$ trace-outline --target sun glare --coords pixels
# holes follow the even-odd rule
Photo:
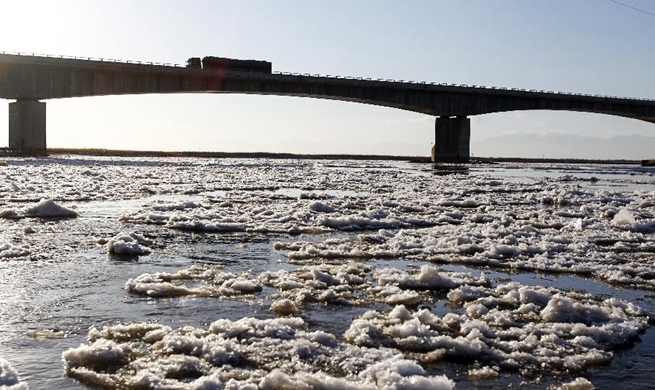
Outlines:
[[[65,54],[67,53],[58,53],[66,47],[74,47],[84,41],[84,34],[80,34],[78,26],[80,21],[78,2],[68,1],[59,1],[26,0],[18,2],[3,2],[3,20],[0,24],[0,51],[51,54]]]

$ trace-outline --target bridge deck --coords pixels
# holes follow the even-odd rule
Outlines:
[[[126,62],[111,60],[67,58],[0,54],[0,98],[38,100],[88,96],[154,93],[202,92],[207,93],[242,93],[308,97],[356,102],[391,107],[437,116],[466,116],[505,111],[541,109],[593,112],[627,117],[655,122],[655,100],[586,95],[570,93],[434,83],[304,74],[279,72],[270,74],[264,73],[194,69],[171,64],[157,64]]]

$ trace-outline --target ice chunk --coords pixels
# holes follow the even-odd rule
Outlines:
[[[415,362],[396,356],[396,357],[371,365],[358,376],[367,382],[373,384],[379,389],[394,389],[421,390],[425,389],[442,390],[452,390],[456,383],[445,376],[425,377],[425,372],[423,368]]]
[[[270,310],[274,313],[281,316],[286,316],[296,314],[300,311],[296,305],[292,301],[288,299],[281,299],[272,303]]]
[[[633,225],[637,222],[636,221],[633,215],[628,209],[622,207],[614,217],[611,222],[615,225]]]
[[[594,388],[593,384],[585,378],[579,377],[572,381],[564,384],[557,389],[561,390],[593,390]]]
[[[336,209],[324,203],[316,201],[309,204],[309,208],[314,211],[324,213],[332,213],[336,211]]]
[[[19,218],[20,217],[18,212],[16,210],[12,209],[3,209],[1,210],[0,211],[0,218],[11,219]]]
[[[133,294],[154,297],[162,297],[185,296],[190,295],[208,297],[236,297],[249,295],[262,291],[262,285],[258,282],[248,278],[248,272],[238,275],[227,272],[221,272],[221,266],[211,265],[195,266],[173,273],[165,273],[143,274],[135,278],[128,280],[125,287],[127,291]]]
[[[36,233],[36,230],[34,228],[30,226],[26,226],[23,230],[24,233],[27,234],[32,234]]]
[[[459,315],[452,313],[439,317],[424,310],[414,313],[399,305],[388,313],[368,311],[354,321],[343,337],[354,345],[373,347],[392,347],[404,352],[430,354],[444,349],[443,358],[458,361],[469,360],[509,370],[524,369],[553,374],[583,371],[590,366],[608,363],[612,357],[612,350],[631,344],[648,324],[648,316],[633,304],[616,299],[606,300],[575,292],[566,292],[555,289],[532,288],[515,283],[505,283],[492,288],[463,286],[453,291],[451,302],[464,305],[465,314]]]
[[[564,322],[571,323],[578,322],[587,324],[600,323],[608,321],[611,314],[611,309],[596,305],[587,305],[576,302],[566,297],[555,295],[548,303],[545,309],[541,311],[541,316],[545,321],[554,322]]]
[[[25,383],[20,381],[17,371],[13,368],[7,360],[0,358],[0,389],[5,390],[28,390],[28,385]]]
[[[29,246],[25,245],[18,246],[6,243],[0,243],[0,260],[16,258],[29,256],[31,253]]]
[[[28,208],[24,210],[24,215],[28,217],[53,218],[74,218],[78,216],[77,212],[71,209],[62,206],[57,204],[51,199],[42,199],[39,203],[34,206]]]
[[[152,251],[145,245],[151,242],[144,237],[136,233],[120,233],[109,240],[106,245],[107,252],[120,255],[147,255]]]
[[[307,324],[299,317],[286,317],[274,319],[243,318],[237,321],[217,320],[206,330],[189,326],[173,329],[155,324],[139,323],[106,327],[99,331],[93,329],[89,336],[89,344],[70,349],[62,355],[67,375],[87,385],[111,388],[188,389],[205,388],[274,389],[284,388],[303,389],[321,388],[326,389],[452,389],[455,383],[444,376],[429,376],[420,365],[413,361],[405,359],[388,349],[366,349],[340,342],[332,335],[322,332],[306,332]],[[148,337],[156,331],[157,337]]]
[[[486,366],[481,368],[475,368],[469,369],[468,373],[470,378],[474,381],[478,381],[495,379],[499,377],[499,367],[490,367]]]
[[[417,293],[413,291],[404,291],[399,293],[391,295],[385,299],[385,303],[392,306],[399,305],[415,305],[421,302],[421,296]]]

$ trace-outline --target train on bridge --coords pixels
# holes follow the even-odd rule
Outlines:
[[[207,56],[203,58],[197,57],[192,57],[187,60],[186,65],[187,68],[208,69],[230,70],[251,72],[272,73],[272,63],[267,61],[255,60],[245,60],[220,57]]]

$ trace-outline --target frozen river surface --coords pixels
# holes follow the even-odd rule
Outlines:
[[[0,389],[379,389],[491,389],[504,387],[537,389],[652,388],[652,368],[655,363],[655,334],[650,327],[655,306],[655,178],[652,169],[631,166],[510,164],[439,168],[402,162],[163,158],[126,158],[60,156],[36,159],[7,158],[0,166]]]

